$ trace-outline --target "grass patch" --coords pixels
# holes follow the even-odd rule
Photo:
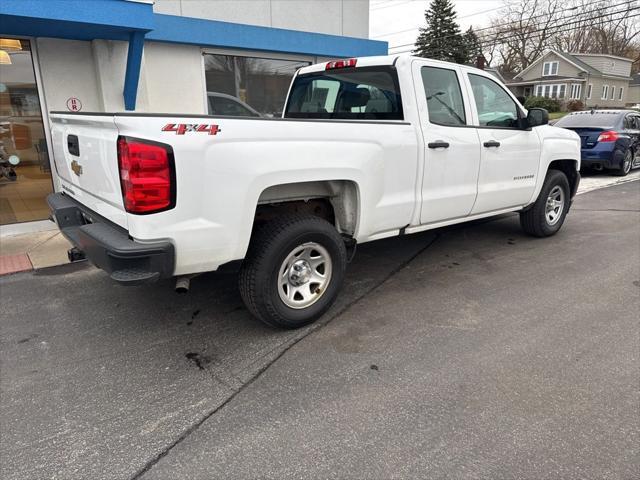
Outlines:
[[[568,112],[551,112],[553,113],[549,113],[549,119],[552,120],[556,120],[561,118],[568,114]]]

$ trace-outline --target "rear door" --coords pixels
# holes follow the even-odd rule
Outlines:
[[[104,217],[126,228],[126,221],[118,168],[117,151],[118,130],[114,122],[114,117],[106,115],[52,114],[52,140],[55,168],[62,185],[62,191],[79,201],[87,207]]]
[[[527,204],[533,196],[536,185],[541,152],[541,141],[534,129],[524,130],[519,128],[517,120],[525,114],[519,105],[503,86],[486,74],[466,72],[466,79],[470,93],[473,97],[474,120],[479,138],[481,153],[477,199],[471,213],[475,215]]]
[[[468,216],[476,200],[478,174],[480,159],[480,146],[477,132],[470,123],[471,110],[463,95],[460,69],[454,66],[422,60],[415,60],[412,65],[414,82],[419,112],[420,124],[424,139],[424,154],[425,162],[422,186],[422,206],[420,220],[423,225]]]

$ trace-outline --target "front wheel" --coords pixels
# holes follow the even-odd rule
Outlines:
[[[568,211],[570,199],[570,190],[568,181],[566,176],[563,172],[556,170],[549,170],[547,174],[541,191],[535,203],[528,209],[520,213],[520,222],[523,229],[528,234],[539,237],[543,237],[550,236],[556,233],[561,227]]]
[[[346,248],[342,238],[333,225],[323,219],[310,215],[287,215],[260,226],[252,237],[250,247],[240,273],[239,285],[242,298],[252,314],[270,326],[289,328],[297,328],[313,322],[329,309],[335,300],[343,281],[347,260]]]

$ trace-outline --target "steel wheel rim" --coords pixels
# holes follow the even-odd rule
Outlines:
[[[545,219],[548,225],[555,225],[560,219],[564,209],[565,197],[564,191],[558,184],[551,189],[546,202],[545,211]]]
[[[325,293],[332,276],[332,264],[331,257],[326,248],[315,242],[307,242],[296,247],[287,255],[282,263],[278,272],[278,294],[285,305],[293,309],[301,309],[309,307],[318,301]]]

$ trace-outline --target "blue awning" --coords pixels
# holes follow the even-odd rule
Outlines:
[[[102,39],[127,40],[131,32],[148,32],[154,28],[154,12],[151,4],[119,0],[0,0],[0,33],[7,35],[58,38],[82,40]]]

